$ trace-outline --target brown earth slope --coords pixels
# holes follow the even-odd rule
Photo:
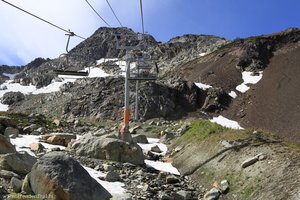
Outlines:
[[[238,40],[227,45],[217,51],[188,63],[182,66],[179,76],[186,80],[208,84],[214,87],[221,87],[227,92],[234,91],[238,94],[237,98],[233,99],[227,110],[221,113],[231,119],[237,120],[243,127],[261,129],[268,131],[275,132],[287,139],[295,141],[300,144],[300,95],[299,91],[300,87],[300,29],[288,29],[288,30],[275,34]],[[263,71],[263,78],[255,85],[251,85],[249,90],[244,94],[235,90],[236,86],[243,82],[241,72],[246,70],[256,72]]]
[[[300,42],[292,45],[288,45],[275,52],[268,66],[264,71],[262,80],[248,91],[247,94],[242,96],[233,102],[226,114],[230,117],[240,121],[241,125],[247,127],[256,127],[278,133],[281,136],[285,137],[290,140],[295,140],[300,143],[300,83]],[[238,114],[241,109],[244,109],[245,116],[239,119]],[[246,101],[249,103],[242,103],[244,106],[240,106],[241,103]]]

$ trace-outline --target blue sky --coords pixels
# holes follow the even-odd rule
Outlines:
[[[173,37],[185,34],[206,34],[224,37],[229,39],[242,38],[257,35],[267,34],[281,31],[290,27],[300,27],[300,0],[143,0],[144,10],[145,30],[159,41],[167,41]],[[37,57],[44,57],[55,58],[64,53],[66,38],[65,33],[46,24],[11,7],[0,1],[0,24],[1,28],[0,37],[0,64],[15,65],[22,65],[27,63]],[[12,0],[6,0],[66,29],[70,29],[80,36],[88,37],[92,34],[100,27],[105,25],[98,17],[88,6],[84,0],[45,0],[41,1],[31,0],[24,0],[20,1]],[[109,0],[116,13],[120,19],[123,25],[133,29],[134,31],[141,32],[141,23],[139,9],[139,0]],[[116,20],[113,16],[105,0],[88,0],[104,19],[112,26],[119,26]],[[71,42],[71,48],[83,41],[74,37]]]

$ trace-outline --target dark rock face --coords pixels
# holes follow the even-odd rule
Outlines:
[[[26,101],[21,104],[14,104],[10,109],[21,112],[28,111],[40,113],[41,112],[50,114],[55,110],[62,110],[63,117],[69,119],[79,117],[90,117],[100,121],[115,120],[120,120],[122,116],[122,112],[124,104],[124,78],[105,77],[105,78],[82,79],[70,84],[65,84],[60,92],[55,93],[51,96],[26,96]],[[189,112],[194,111],[202,107],[206,97],[206,93],[190,82],[178,81],[173,83],[161,82],[142,82],[140,88],[139,93],[140,101],[138,110],[140,119],[147,120],[145,119],[160,117],[172,119],[180,118]],[[135,96],[135,87],[134,82],[131,82],[130,89],[130,104],[132,113],[134,112]],[[38,103],[43,101],[43,104]]]
[[[167,85],[150,82],[145,83],[143,90],[141,91],[140,110],[139,108],[140,115],[143,119],[156,118],[154,117],[174,118],[178,118],[191,111],[194,111],[201,106],[202,91],[198,88],[192,83],[180,81],[175,84],[168,86]]]
[[[227,108],[229,105],[231,101],[231,97],[223,90],[220,88],[209,88],[206,92],[204,104],[203,104],[201,109],[207,112],[217,112]]]
[[[267,35],[262,37],[253,37],[246,40],[240,39],[242,40],[238,41],[245,45],[243,46],[244,51],[243,55],[239,58],[237,66],[243,71],[260,71],[267,67],[269,61],[273,56],[273,52],[280,48],[284,45],[288,43],[296,43],[300,38],[300,34],[299,36],[300,30],[298,29],[292,28],[284,31],[278,34],[271,35]]]
[[[101,199],[106,200],[110,199],[111,195],[95,180],[91,177],[85,169],[76,161],[72,158],[60,152],[52,152],[45,155],[34,165],[30,174],[30,183],[32,191],[36,194],[52,196],[54,200],[55,199],[62,199],[83,200],[81,199],[97,200]]]
[[[124,78],[115,78],[109,77],[107,78],[103,78],[95,79],[95,81],[83,80],[81,82],[81,86],[74,86],[67,91],[72,93],[76,91],[77,95],[68,103],[67,103],[64,109],[64,114],[68,116],[93,116],[100,120],[115,119],[121,117],[124,95]],[[186,82],[179,82],[172,85],[167,85],[162,83],[146,82],[141,85],[139,93],[140,98],[139,111],[139,116],[144,119],[159,117],[172,118],[177,118],[191,111],[193,111],[200,107],[204,97],[203,92],[192,83]],[[133,93],[134,89],[134,85],[131,85],[131,92],[130,99],[132,109],[133,111],[135,94]],[[78,88],[84,88],[84,90],[78,90]]]
[[[25,99],[25,95],[23,93],[19,92],[8,92],[4,94],[1,100],[1,103],[9,105],[11,105],[17,102],[21,101]]]

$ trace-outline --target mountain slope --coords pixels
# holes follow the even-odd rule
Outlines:
[[[238,94],[237,98],[232,98],[231,103],[227,110],[223,111],[223,115],[240,122],[242,126],[257,129],[264,129],[268,131],[275,132],[290,140],[296,139],[300,144],[300,135],[298,131],[300,127],[300,108],[297,103],[300,102],[299,88],[300,70],[299,66],[300,62],[299,56],[300,50],[300,29],[289,29],[280,33],[238,40],[202,58],[197,59],[182,66],[180,72],[175,72],[182,78],[189,81],[206,83],[215,87],[222,87],[226,92],[234,91]],[[238,92],[236,87],[243,82],[242,75],[242,71],[250,71],[256,73],[263,70],[263,76],[260,82],[255,85],[250,86],[250,90],[245,93]]]

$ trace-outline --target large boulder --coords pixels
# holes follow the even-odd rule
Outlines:
[[[61,152],[51,152],[41,157],[39,161],[34,165],[30,174],[30,183],[32,191],[37,195],[47,195],[53,199],[62,200],[107,200],[111,198],[110,193],[103,188],[96,180],[92,178],[86,170],[75,160],[69,156]]]
[[[19,92],[8,92],[4,94],[1,100],[1,103],[9,105],[11,105],[17,102],[21,101],[25,99],[25,95],[23,93]]]
[[[12,153],[16,151],[14,146],[10,143],[9,139],[8,139],[4,136],[0,134],[0,154]]]
[[[15,138],[19,136],[19,130],[16,128],[11,127],[7,127],[4,132],[4,135],[9,138]]]
[[[14,152],[16,153],[11,153],[0,155],[0,169],[2,169],[15,172],[15,173],[25,175],[31,171],[32,166],[36,163],[37,159],[26,152]]]
[[[90,157],[95,158],[115,161],[122,162],[128,162],[136,165],[140,165],[144,164],[144,159],[142,150],[136,143],[130,144],[117,138],[109,137],[106,135],[98,137],[91,134],[87,134],[83,136],[72,145],[72,149],[77,155]]]
[[[16,152],[14,153],[10,153],[2,155],[0,155],[0,169],[2,169],[15,172],[15,173],[25,175],[30,172],[32,167],[36,162],[36,158],[30,155],[26,152]]]

